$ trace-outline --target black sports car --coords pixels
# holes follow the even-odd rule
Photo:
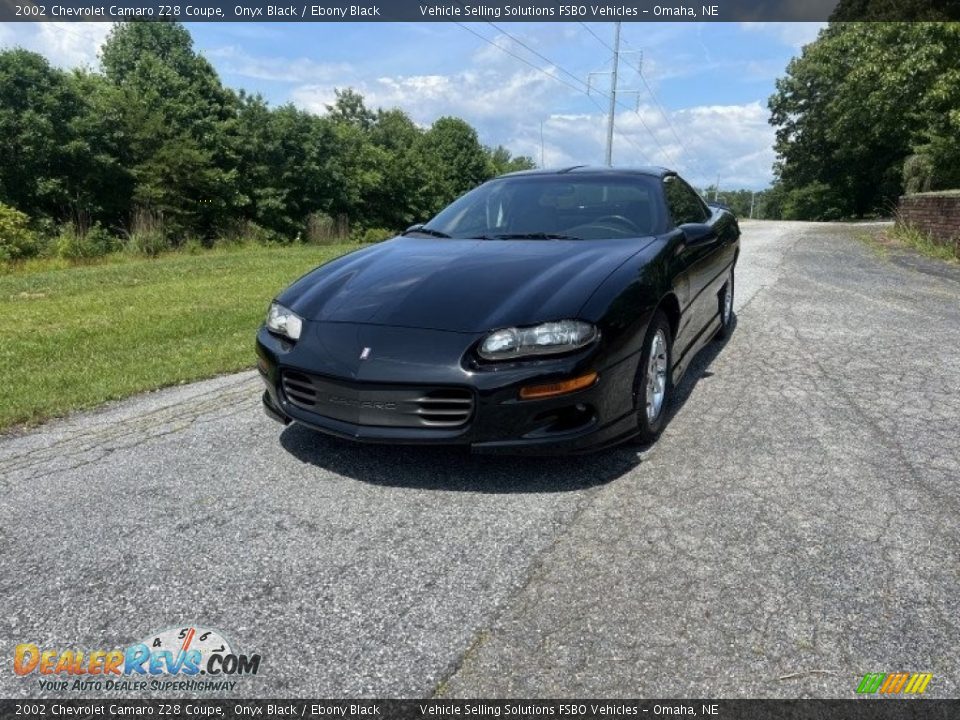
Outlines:
[[[292,421],[350,440],[392,443],[462,444],[476,451],[571,452],[597,449],[634,436],[651,442],[662,428],[671,391],[699,349],[731,327],[735,266],[739,250],[739,224],[728,210],[710,206],[676,173],[658,167],[629,170],[577,166],[555,171],[520,172],[496,178],[463,195],[426,224],[412,226],[401,236],[336,259],[303,276],[277,297],[257,338],[258,366],[267,387],[262,400],[269,415],[286,424]]]

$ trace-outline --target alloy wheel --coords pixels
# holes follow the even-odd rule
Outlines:
[[[652,339],[646,376],[645,406],[648,422],[653,423],[659,416],[662,410],[666,390],[667,378],[667,342],[666,337],[662,329],[658,329],[656,333]]]

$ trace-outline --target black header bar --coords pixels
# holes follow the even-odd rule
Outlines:
[[[615,0],[577,4],[577,0],[446,0],[280,0],[269,2],[258,0],[167,0],[0,0],[0,22],[35,21],[115,22],[128,20],[202,22],[398,22],[480,22],[494,20],[506,22],[561,22],[566,21],[599,22],[623,21],[634,22],[672,21],[687,22],[873,20],[960,20],[960,4],[954,0],[915,0],[911,2],[883,2],[871,0],[674,0]]]

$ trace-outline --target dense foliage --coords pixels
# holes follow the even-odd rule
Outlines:
[[[770,98],[771,122],[776,127],[777,177],[776,199],[786,219],[833,219],[887,213],[902,192],[960,187],[960,23],[938,23],[832,23],[788,65],[786,76],[777,81],[777,93]]]
[[[30,230],[48,238],[48,247],[68,257],[83,257],[116,248],[111,236],[148,255],[182,243],[248,238],[270,241],[330,241],[347,235],[373,240],[427,218],[466,189],[496,174],[534,167],[529,157],[513,157],[504,147],[484,148],[473,128],[459,118],[439,118],[429,129],[420,128],[401,110],[370,110],[353,90],[340,91],[324,117],[288,105],[272,108],[259,96],[224,88],[211,64],[194,50],[189,31],[178,23],[117,23],[101,50],[101,71],[63,71],[52,67],[42,56],[20,49],[0,52],[0,199],[0,228],[18,227],[16,240],[0,241],[7,259],[29,255],[43,244],[25,240],[23,212],[30,218]]]

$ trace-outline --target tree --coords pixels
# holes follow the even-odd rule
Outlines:
[[[431,212],[428,190],[431,161],[421,151],[424,132],[402,111],[397,109],[387,110],[380,109],[371,130],[372,141],[381,150],[383,164],[383,183],[373,190],[370,225],[400,231],[415,221],[427,219]]]
[[[342,90],[334,89],[336,99],[333,105],[327,105],[328,117],[335,122],[349,124],[364,130],[370,130],[376,118],[376,114],[367,108],[362,95],[350,88]]]
[[[82,101],[67,74],[54,68],[40,55],[20,49],[0,52],[0,157],[0,200],[32,216],[63,218],[69,215],[72,197],[76,188],[72,178],[64,171],[76,161],[72,156],[76,155],[74,121],[83,111]]]
[[[829,20],[837,22],[869,21],[873,22],[884,21],[937,21],[960,20],[960,0],[840,0],[831,14]]]
[[[935,152],[943,164],[951,156],[949,151],[957,142],[949,112],[960,105],[960,84],[957,80],[960,63],[960,25],[945,23],[833,23],[788,66],[786,76],[777,81],[777,93],[770,98],[771,123],[777,127],[775,172],[783,186],[785,218],[801,212],[803,219],[826,219],[839,216],[857,216],[886,211],[903,189],[902,171],[905,159],[916,152]]]
[[[103,47],[101,59],[106,78],[118,89],[122,112],[120,123],[127,138],[125,162],[134,179],[133,202],[161,213],[171,234],[179,240],[191,233],[210,238],[226,224],[240,200],[235,190],[236,166],[228,131],[237,114],[237,98],[222,86],[212,66],[194,51],[189,32],[178,23],[150,23],[134,22],[115,25]]]
[[[492,176],[493,172],[483,148],[480,144],[475,130],[463,120],[451,117],[442,117],[436,121],[424,135],[421,145],[430,165],[429,188],[432,212],[437,211],[457,197]]]
[[[0,51],[0,202],[30,214],[32,225],[54,233],[57,223],[73,220],[82,241],[85,229],[101,224],[98,232],[128,230],[131,243],[156,250],[194,237],[207,240],[244,231],[268,239],[300,237],[307,226],[325,227],[324,219],[311,215],[347,216],[354,227],[382,236],[378,229],[399,230],[413,222],[426,219],[457,196],[496,174],[534,166],[528,157],[513,157],[505,147],[482,148],[475,130],[462,120],[442,117],[426,132],[401,110],[370,109],[356,90],[340,90],[323,118],[288,105],[272,109],[262,98],[224,88],[211,64],[194,50],[189,31],[177,22],[115,24],[101,51],[102,72],[84,70],[67,73],[52,67],[42,56],[22,50]],[[26,242],[16,256],[36,250],[36,245]]]
[[[495,176],[518,171],[534,169],[536,165],[532,158],[525,156],[512,156],[508,149],[499,144],[496,148],[485,148],[492,173]]]

